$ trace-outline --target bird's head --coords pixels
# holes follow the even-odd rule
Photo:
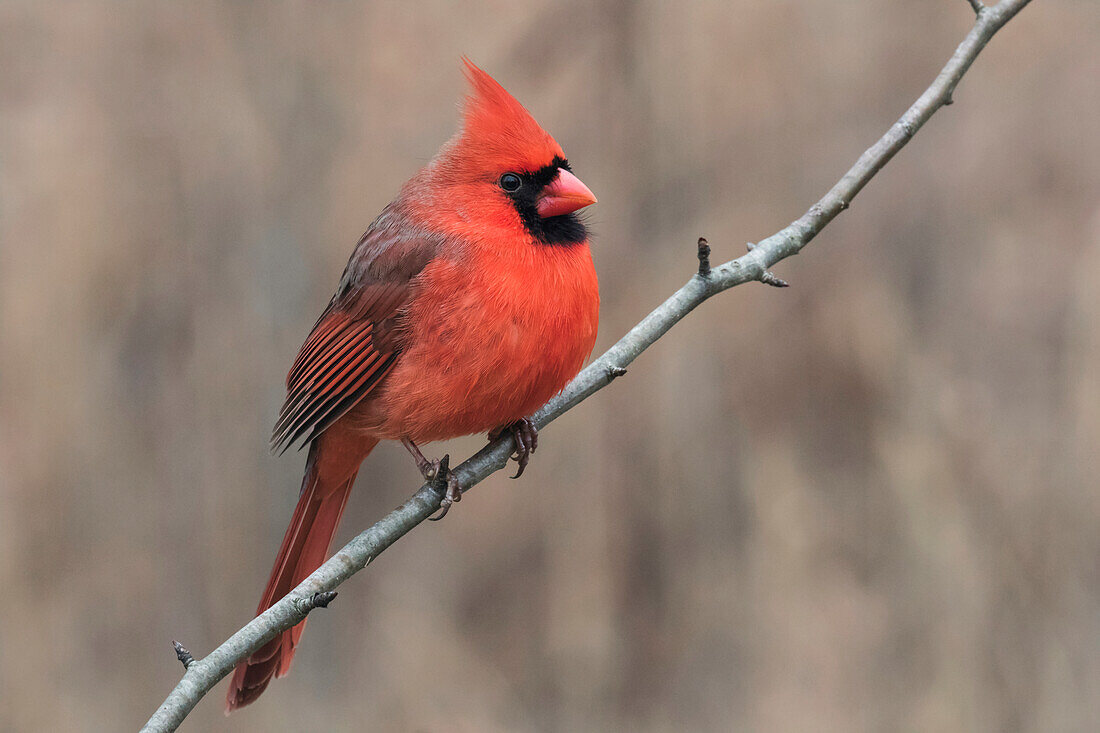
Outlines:
[[[462,213],[479,212],[478,220],[487,216],[496,221],[521,226],[541,244],[566,245],[587,241],[587,231],[575,212],[596,202],[595,196],[572,172],[561,147],[536,121],[522,105],[488,74],[464,57],[465,70],[471,89],[464,106],[462,129],[442,150],[426,171],[444,197]]]

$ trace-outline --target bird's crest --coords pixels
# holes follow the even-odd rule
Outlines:
[[[465,74],[471,87],[463,109],[463,128],[459,136],[458,147],[463,153],[475,155],[481,160],[497,163],[505,169],[535,171],[549,164],[556,158],[565,158],[562,149],[550,134],[546,132],[523,106],[493,78],[464,56]]]

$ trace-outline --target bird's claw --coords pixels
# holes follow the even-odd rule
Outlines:
[[[518,466],[517,472],[511,479],[518,479],[524,471],[530,460],[530,455],[534,453],[538,444],[538,430],[532,421],[526,417],[516,422],[500,428],[489,434],[490,440],[494,440],[508,433],[512,435],[515,445],[515,449],[512,455],[517,462]]]
[[[416,445],[411,438],[403,437],[400,441],[413,457],[420,472],[425,480],[436,493],[443,495],[440,505],[440,514],[428,518],[433,521],[438,521],[444,518],[452,505],[461,500],[461,488],[455,475],[449,469],[449,455],[445,455],[439,460],[428,460]]]
[[[422,471],[424,477],[436,492],[444,495],[440,504],[440,511],[437,515],[427,518],[431,521],[438,521],[444,518],[453,504],[461,500],[462,496],[461,489],[456,476],[449,468],[449,455],[445,454],[442,459],[430,461]]]

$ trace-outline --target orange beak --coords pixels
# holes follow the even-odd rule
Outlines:
[[[568,214],[597,202],[596,198],[583,182],[570,172],[562,168],[555,179],[545,187],[536,200],[536,205],[539,216],[544,218]]]

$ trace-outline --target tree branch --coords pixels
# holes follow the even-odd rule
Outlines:
[[[859,191],[900,150],[940,107],[951,103],[954,88],[993,35],[1031,0],[1003,0],[992,6],[969,0],[978,15],[975,24],[931,85],[888,131],[858,159],[851,169],[799,219],[754,246],[744,256],[711,268],[705,241],[700,240],[698,273],[607,351],[581,371],[569,385],[531,418],[540,429],[624,373],[627,365],[706,299],[750,280],[780,286],[786,284],[770,273],[768,268],[797,253],[847,206]],[[327,605],[333,590],[439,508],[442,496],[426,483],[398,508],[356,537],[285,597],[246,625],[208,655],[196,661],[176,642],[177,652],[186,667],[184,677],[142,729],[149,732],[175,730],[201,698],[240,662],[279,633],[297,624],[315,607]],[[513,449],[511,436],[506,436],[486,446],[454,470],[464,492],[505,466]]]

